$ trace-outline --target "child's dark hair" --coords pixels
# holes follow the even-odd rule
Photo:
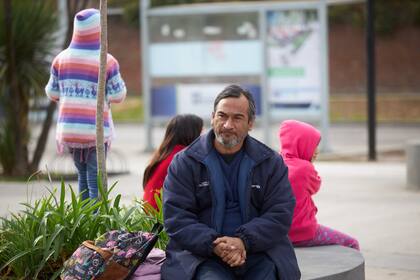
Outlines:
[[[151,177],[157,165],[168,157],[176,145],[180,145],[187,146],[193,142],[200,135],[203,128],[203,120],[199,117],[195,115],[191,114],[185,114],[183,115],[177,115],[170,120],[167,126],[164,138],[158,149],[155,151],[149,164],[146,168],[144,172],[143,181],[143,189]]]

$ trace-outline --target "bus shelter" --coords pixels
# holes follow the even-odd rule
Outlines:
[[[263,141],[270,146],[270,124],[287,119],[296,119],[312,123],[320,128],[322,135],[321,150],[328,150],[329,107],[327,29],[327,1],[277,1],[241,2],[182,5],[151,8],[149,0],[140,0],[143,92],[146,134],[146,150],[152,150],[152,129],[159,123],[166,122],[176,114],[191,113],[199,115],[205,120],[210,120],[215,97],[226,85],[234,83],[247,88],[254,96],[257,108],[257,125],[262,127],[264,132]]]

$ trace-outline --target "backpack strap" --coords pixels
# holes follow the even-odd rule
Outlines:
[[[101,248],[94,245],[93,241],[89,240],[87,240],[82,243],[84,246],[95,251],[101,255],[104,259],[106,261],[107,261],[111,258],[112,254],[111,252],[104,250]]]
[[[158,234],[162,231],[163,227],[163,225],[161,223],[157,222],[156,222],[151,230],[151,233]]]

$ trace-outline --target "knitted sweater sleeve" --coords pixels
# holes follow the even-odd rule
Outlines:
[[[50,77],[48,82],[45,88],[45,91],[47,96],[50,100],[58,102],[60,97],[59,87],[58,74],[58,60],[59,59],[55,58],[52,64],[50,71]]]
[[[126,86],[124,81],[121,76],[119,68],[119,63],[112,55],[108,54],[107,76],[106,89],[106,98],[109,103],[118,103],[122,102],[125,98],[126,94]]]

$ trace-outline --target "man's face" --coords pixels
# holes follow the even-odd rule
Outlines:
[[[216,149],[218,146],[227,151],[233,149],[238,150],[242,145],[243,141],[253,126],[253,121],[249,121],[248,110],[249,106],[248,101],[245,96],[242,95],[238,98],[227,98],[220,100],[216,108],[216,111],[212,113],[212,118],[211,122],[216,138]]]

